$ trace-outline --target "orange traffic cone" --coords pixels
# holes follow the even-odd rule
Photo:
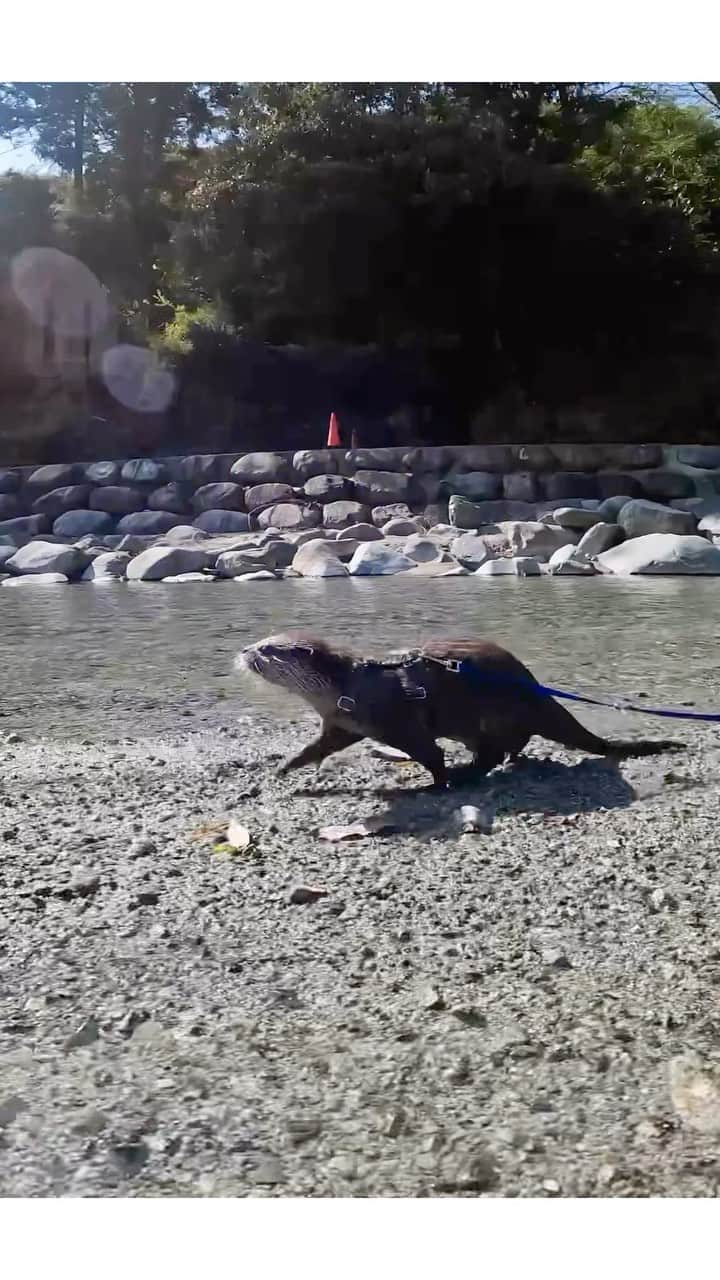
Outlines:
[[[341,440],[338,420],[334,411],[330,416],[329,429],[327,443],[327,448],[341,447]]]

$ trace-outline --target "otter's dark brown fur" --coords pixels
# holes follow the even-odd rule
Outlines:
[[[612,741],[601,738],[582,726],[558,701],[511,682],[538,683],[528,669],[509,652],[490,642],[473,639],[447,639],[432,641],[413,653],[412,666],[358,658],[302,631],[270,637],[244,650],[237,665],[311,704],[323,720],[320,736],[282,766],[281,773],[317,762],[366,737],[401,750],[432,773],[434,786],[445,787],[449,779],[438,738],[460,741],[472,752],[472,770],[483,775],[509,757],[516,758],[535,735],[583,752],[618,758],[649,755],[676,749],[683,744],[664,741]],[[449,660],[463,661],[470,666],[469,674],[459,674],[442,665]]]

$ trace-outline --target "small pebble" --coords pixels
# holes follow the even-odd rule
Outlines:
[[[289,900],[291,904],[300,905],[305,905],[314,903],[328,895],[328,890],[319,887],[305,886],[298,886],[292,890],[289,896]]]
[[[65,1049],[70,1050],[91,1045],[99,1038],[99,1025],[95,1018],[90,1015],[74,1033],[69,1036],[65,1042]]]
[[[286,1180],[282,1164],[278,1158],[272,1155],[267,1155],[259,1158],[254,1166],[249,1172],[250,1180],[259,1185],[274,1185],[282,1183]]]

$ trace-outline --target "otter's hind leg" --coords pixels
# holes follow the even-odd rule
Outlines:
[[[277,776],[283,776],[290,771],[312,764],[318,764],[331,755],[336,753],[361,740],[363,735],[352,732],[343,727],[333,724],[328,726],[324,725],[319,736],[311,742],[296,755],[287,760],[277,771]]]

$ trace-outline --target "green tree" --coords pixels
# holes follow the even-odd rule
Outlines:
[[[678,211],[697,234],[706,238],[715,234],[718,229],[717,207],[720,200],[720,124],[702,108],[683,106],[673,101],[661,98],[653,101],[642,101],[632,107],[620,120],[607,125],[601,138],[592,146],[585,149],[575,163],[578,170],[586,174],[599,189],[624,193],[646,207],[664,206]]]
[[[56,166],[61,172],[72,176],[74,187],[80,191],[83,187],[87,162],[99,150],[104,114],[101,97],[102,85],[90,83],[18,83],[2,82],[0,86],[0,136],[12,137],[29,135],[37,155]]]

